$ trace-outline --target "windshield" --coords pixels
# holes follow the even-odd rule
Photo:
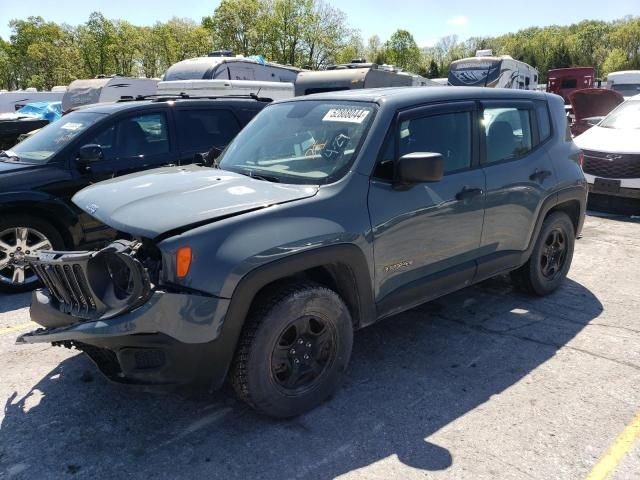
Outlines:
[[[600,124],[601,127],[616,129],[640,129],[640,100],[636,100],[632,101],[628,100],[623,103],[607,116]]]
[[[640,94],[640,84],[614,84],[611,88],[615,91],[626,97],[634,96],[635,95]]]
[[[86,112],[73,112],[50,124],[12,148],[8,153],[16,157],[21,161],[32,162],[47,162],[51,157],[88,128],[99,120],[105,117],[105,114]]]
[[[238,135],[225,151],[219,163],[220,168],[284,183],[305,184],[323,184],[335,181],[347,172],[356,157],[357,152],[374,115],[374,105],[356,102],[322,101],[299,101],[273,105],[266,108]]]

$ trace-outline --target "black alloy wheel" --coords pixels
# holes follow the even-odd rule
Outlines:
[[[315,316],[303,316],[295,320],[282,332],[272,353],[271,364],[271,370],[274,381],[282,388],[285,394],[299,394],[312,387],[317,380],[327,369],[335,359],[337,345],[335,328],[329,323],[322,319]]]
[[[229,380],[239,398],[261,413],[278,418],[289,418],[305,413],[321,404],[333,395],[341,383],[349,361],[353,342],[353,326],[350,311],[336,292],[315,282],[304,280],[276,283],[266,288],[254,300],[241,335],[229,376]]]
[[[567,257],[567,241],[565,233],[562,229],[557,228],[549,232],[545,240],[543,249],[541,250],[540,263],[542,274],[548,279],[552,280],[563,271],[564,264]]]
[[[574,250],[575,238],[575,228],[572,219],[564,212],[559,211],[550,213],[544,221],[527,262],[519,268],[511,273],[514,284],[520,289],[525,292],[541,296],[549,294],[556,290],[562,283],[567,275],[571,265]]]

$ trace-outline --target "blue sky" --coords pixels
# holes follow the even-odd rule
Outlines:
[[[426,0],[327,0],[333,5],[343,10],[347,15],[351,26],[359,29],[365,39],[374,34],[378,34],[384,42],[397,28],[409,29],[420,46],[432,44],[443,36],[455,34],[464,39],[470,36],[490,36],[517,30],[531,26],[542,26],[554,24],[566,25],[585,19],[611,20],[628,15],[640,16],[640,0],[618,0],[611,2],[600,0],[578,0],[571,2],[560,2],[556,0],[513,1],[445,0],[434,1]],[[8,23],[10,19],[39,15],[48,20],[77,24],[85,22],[92,11],[99,10],[110,18],[120,18],[136,24],[146,25],[175,16],[192,18],[199,21],[203,16],[211,14],[219,2],[214,0],[0,0],[0,37],[7,39],[10,34]]]

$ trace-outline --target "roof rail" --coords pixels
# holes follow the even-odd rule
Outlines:
[[[125,102],[149,100],[157,102],[161,102],[184,99],[222,99],[227,98],[250,99],[262,102],[273,102],[272,98],[258,96],[256,93],[209,96],[192,96],[184,92],[180,92],[179,94],[160,94],[129,96],[123,96],[116,102]]]

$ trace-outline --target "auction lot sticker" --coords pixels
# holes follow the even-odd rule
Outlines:
[[[369,110],[365,109],[351,108],[332,108],[327,112],[323,118],[323,121],[330,122],[341,122],[361,124],[365,119],[369,113]]]

